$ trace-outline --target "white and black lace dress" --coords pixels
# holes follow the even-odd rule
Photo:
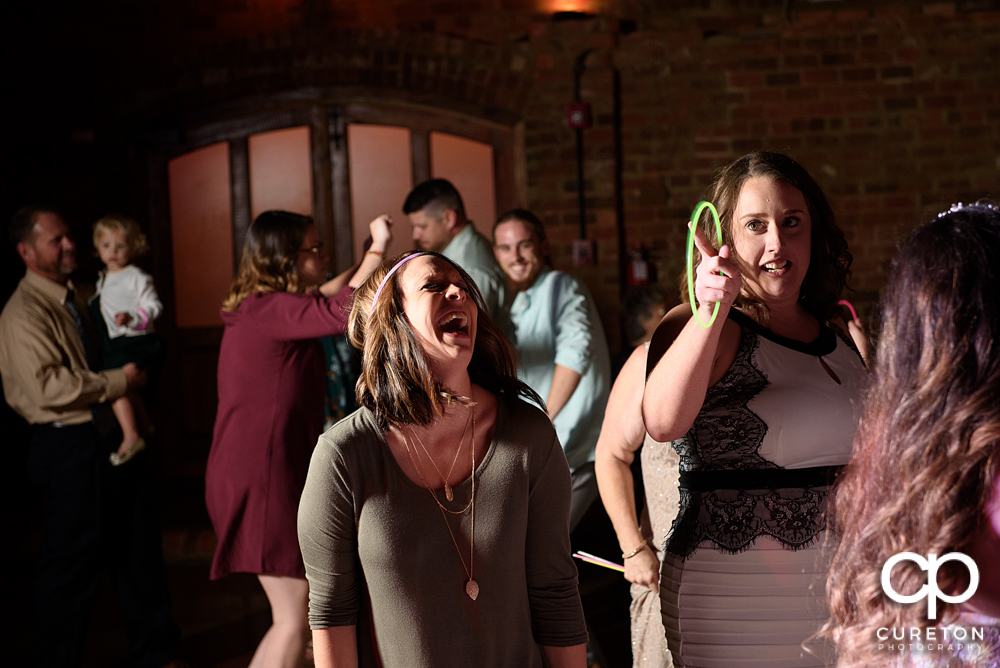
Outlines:
[[[796,667],[833,665],[832,653],[824,643],[807,642],[828,617],[824,589],[831,545],[827,536],[825,514],[830,481],[849,458],[867,372],[853,343],[824,325],[816,341],[806,344],[778,336],[733,309],[729,317],[742,327],[741,344],[732,368],[707,392],[704,404],[688,434],[672,443],[680,457],[680,510],[665,541],[660,590],[662,616],[675,665],[702,667]]]

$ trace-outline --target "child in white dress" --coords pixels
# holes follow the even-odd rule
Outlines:
[[[131,361],[144,369],[162,355],[162,343],[154,331],[153,323],[162,310],[151,276],[131,263],[135,258],[149,250],[146,238],[134,220],[120,216],[106,216],[95,223],[93,230],[93,244],[106,269],[100,272],[97,284],[97,291],[91,302],[91,312],[99,312],[107,331],[107,337],[103,338],[103,367],[112,369]],[[144,405],[138,394],[131,391],[112,403],[112,408],[123,433],[123,440],[117,451],[111,454],[110,459],[113,466],[122,465],[145,448],[145,442],[139,432],[138,421],[148,426]]]

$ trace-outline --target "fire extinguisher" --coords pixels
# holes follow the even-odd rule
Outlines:
[[[655,280],[655,266],[650,263],[648,259],[648,251],[643,244],[637,244],[630,253],[631,259],[626,270],[626,282],[629,287],[634,287],[652,284]]]

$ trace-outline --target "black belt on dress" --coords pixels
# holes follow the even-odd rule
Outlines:
[[[830,486],[834,483],[843,466],[826,466],[795,469],[784,469],[712,470],[680,471],[679,486],[684,490],[703,492],[723,489],[742,490],[799,488]]]

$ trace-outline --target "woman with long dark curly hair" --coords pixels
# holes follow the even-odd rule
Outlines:
[[[836,642],[842,666],[1000,666],[1000,211],[993,204],[958,205],[916,231],[898,252],[883,301],[882,330],[875,359],[874,385],[869,392],[854,445],[854,456],[835,495],[835,524],[843,536],[828,579],[827,592],[833,617],[830,630]],[[927,602],[904,605],[890,601],[882,590],[881,577],[884,562],[900,552],[943,555],[954,552],[968,554],[978,566],[980,579],[977,593],[963,605],[938,600],[936,621],[927,620]],[[941,627],[931,634],[939,641],[946,638],[943,627],[985,628],[983,640],[945,643],[945,651],[923,651],[910,641],[913,628],[925,639],[927,627]],[[947,594],[961,594],[969,587],[969,570],[959,562],[948,561],[939,569],[938,587]],[[912,594],[923,585],[927,574],[906,560],[892,569],[892,586],[899,593]]]
[[[284,211],[265,211],[255,218],[246,236],[240,265],[221,313],[225,325],[218,362],[218,407],[205,477],[206,504],[218,541],[210,572],[212,580],[237,572],[256,573],[271,606],[272,622],[251,660],[250,668],[297,668],[303,664],[308,636],[307,609],[308,585],[296,538],[296,513],[311,454],[324,422],[325,366],[319,337],[345,332],[353,292],[379,265],[391,239],[390,218],[384,215],[371,222],[372,245],[357,267],[327,281],[327,256],[312,218]]]
[[[822,190],[803,167],[784,154],[761,151],[743,157],[721,170],[710,193],[723,225],[723,245],[716,250],[700,228],[695,235],[701,256],[694,287],[701,321],[707,322],[719,303],[718,317],[708,329],[697,325],[688,303],[669,311],[650,343],[642,411],[647,432],[655,441],[670,442],[680,456],[679,511],[665,542],[659,586],[661,613],[674,665],[703,667],[822,666],[832,663],[831,648],[802,648],[828,617],[821,586],[827,575],[822,549],[827,537],[825,511],[832,478],[849,457],[861,392],[867,378],[862,358],[844,329],[837,304],[849,273],[851,255]]]

